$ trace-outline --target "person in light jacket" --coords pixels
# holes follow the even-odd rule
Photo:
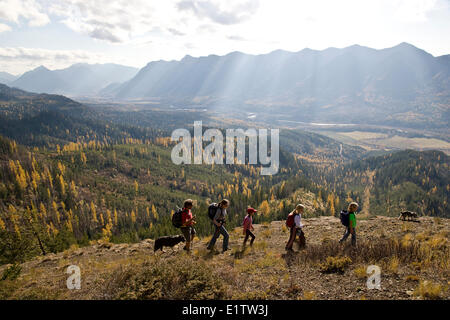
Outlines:
[[[290,237],[286,245],[286,250],[289,251],[293,251],[292,246],[298,234],[300,238],[300,247],[304,246],[304,235],[302,229],[303,226],[301,222],[301,215],[304,211],[305,206],[301,204],[297,204],[296,209],[290,214],[294,215],[294,223],[290,229]],[[303,242],[302,240],[303,237]]]

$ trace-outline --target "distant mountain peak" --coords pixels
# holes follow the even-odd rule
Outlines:
[[[398,49],[411,50],[411,49],[421,51],[425,51],[409,43],[405,42],[401,42],[401,43],[391,48],[395,49],[394,48]]]
[[[195,58],[194,57],[188,54],[184,56],[181,61],[191,60]]]
[[[50,71],[48,68],[43,65],[41,65],[39,66],[32,71],[42,71],[40,70]]]

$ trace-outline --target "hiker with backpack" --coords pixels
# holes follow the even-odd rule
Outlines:
[[[184,201],[183,208],[177,210],[174,214],[172,218],[172,222],[175,227],[180,228],[186,241],[185,248],[184,246],[183,250],[190,251],[190,247],[193,240],[195,236],[196,232],[194,228],[195,218],[192,213],[191,210],[193,206],[193,200],[188,199]]]
[[[253,220],[253,215],[258,211],[251,207],[250,206],[247,210],[247,215],[244,219],[243,224],[243,231],[245,236],[243,244],[244,248],[249,237],[251,237],[250,244],[250,246],[252,246],[255,239],[255,235],[251,232],[255,229],[254,228],[252,224]]]
[[[229,235],[227,231],[224,226],[227,213],[226,209],[228,208],[229,204],[229,200],[224,199],[218,204],[214,203],[209,206],[208,211],[208,215],[212,221],[215,227],[215,231],[212,238],[207,247],[208,251],[213,249],[217,239],[222,233],[223,237],[223,249],[222,253],[230,249],[228,247]]]
[[[356,218],[355,214],[358,208],[358,204],[355,202],[351,202],[348,207],[348,210],[342,210],[340,214],[341,223],[346,227],[346,230],[343,236],[339,241],[339,243],[343,243],[348,237],[351,233],[351,242],[354,247],[356,244]]]
[[[290,230],[290,236],[285,248],[285,250],[289,251],[293,251],[292,246],[298,234],[300,242],[300,247],[305,247],[305,239],[304,234],[302,229],[303,225],[301,223],[301,215],[304,211],[304,205],[298,204],[295,209],[295,210],[290,213],[289,214],[286,221],[286,225]]]

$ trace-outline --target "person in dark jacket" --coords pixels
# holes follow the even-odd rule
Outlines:
[[[212,222],[214,223],[215,229],[214,235],[208,245],[208,250],[212,250],[214,247],[217,239],[222,233],[223,237],[223,252],[229,250],[228,245],[229,239],[229,235],[224,225],[226,220],[227,212],[226,210],[229,206],[229,200],[223,199],[219,204],[218,208]]]

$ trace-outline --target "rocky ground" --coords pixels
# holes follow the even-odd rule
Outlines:
[[[226,299],[449,299],[450,251],[450,221],[446,219],[423,217],[417,223],[385,217],[373,217],[357,220],[358,247],[354,249],[349,244],[341,245],[337,243],[344,230],[338,219],[333,217],[303,219],[307,244],[306,248],[287,253],[284,248],[289,234],[281,220],[267,224],[255,225],[256,242],[252,248],[242,249],[243,236],[241,227],[230,231],[230,251],[220,254],[221,238],[216,242],[217,252],[206,251],[206,244],[210,238],[196,239],[192,252],[188,254],[182,250],[182,244],[155,254],[153,250],[153,239],[133,244],[96,243],[88,247],[70,249],[62,253],[38,257],[21,265],[21,272],[17,279],[0,281],[0,299],[107,299],[125,297],[116,294],[118,289],[127,292],[126,298],[146,298],[155,296],[132,292],[122,274],[139,274],[144,266],[161,265],[165,268],[170,268],[174,261],[188,261],[205,267],[221,285],[219,297]],[[78,265],[81,271],[81,290],[67,290],[67,268],[71,265]],[[381,289],[368,289],[366,268],[370,265],[378,265],[381,270]],[[196,297],[211,298],[218,297],[205,291],[205,295],[196,295]],[[173,298],[160,290],[159,298]],[[0,275],[4,273],[9,266],[0,266]],[[137,287],[134,279],[133,288]],[[197,280],[206,282],[211,280]]]

